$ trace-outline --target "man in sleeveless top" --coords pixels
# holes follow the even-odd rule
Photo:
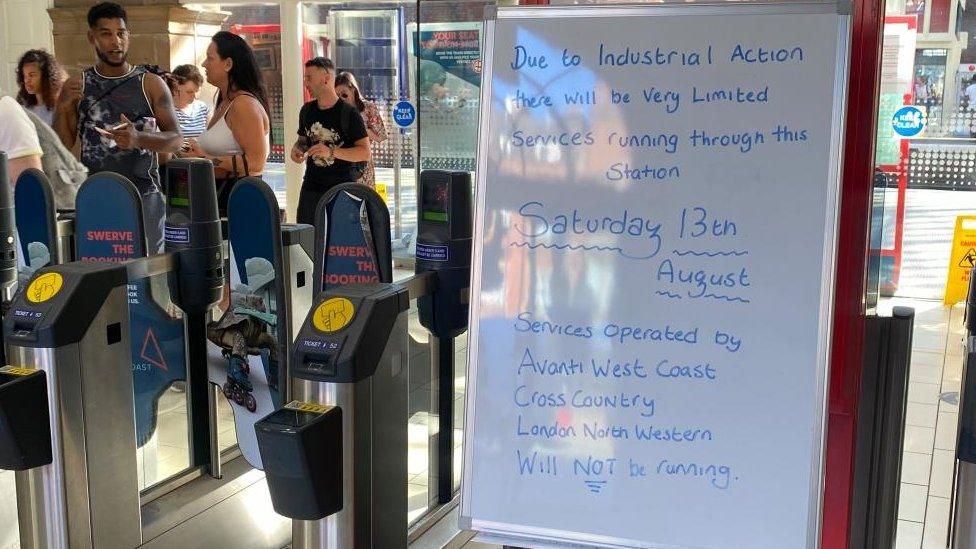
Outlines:
[[[73,148],[79,136],[81,140],[81,160],[92,174],[103,171],[116,172],[130,179],[141,195],[148,250],[155,254],[162,250],[165,206],[160,180],[157,153],[178,151],[181,140],[171,95],[162,78],[143,67],[134,67],[128,63],[129,33],[124,9],[117,4],[105,2],[92,7],[88,13],[88,39],[94,48],[97,59],[95,66],[85,70],[83,76],[70,78],[62,90],[55,119],[55,128],[66,147]]]

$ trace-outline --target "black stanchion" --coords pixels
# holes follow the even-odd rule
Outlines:
[[[895,306],[890,317],[870,316],[866,318],[864,364],[860,386],[851,513],[851,537],[849,547],[869,549],[893,546],[896,531],[907,396],[914,318],[914,309]]]

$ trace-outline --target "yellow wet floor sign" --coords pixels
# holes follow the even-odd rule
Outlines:
[[[971,270],[976,263],[976,216],[957,216],[949,265],[944,302],[947,306],[951,306],[966,299],[968,290]]]
[[[388,193],[386,184],[382,183],[376,183],[374,188],[380,196],[384,202],[388,204]]]

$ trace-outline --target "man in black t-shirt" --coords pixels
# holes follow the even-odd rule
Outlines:
[[[297,222],[313,224],[316,208],[320,198],[331,188],[341,183],[358,181],[359,163],[368,161],[371,155],[368,136],[363,119],[356,108],[338,97],[334,87],[335,67],[331,60],[319,56],[305,62],[304,85],[315,99],[302,106],[299,117],[298,139],[291,151],[291,159],[295,162],[307,162],[297,210]]]

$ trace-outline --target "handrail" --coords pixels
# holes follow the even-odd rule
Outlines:
[[[432,271],[427,272],[419,273],[404,279],[394,281],[394,283],[403,286],[407,289],[410,301],[433,293],[436,286],[436,273]]]
[[[130,282],[176,271],[177,266],[176,255],[173,253],[165,253],[157,255],[129,260],[124,263],[126,267],[128,279]]]

